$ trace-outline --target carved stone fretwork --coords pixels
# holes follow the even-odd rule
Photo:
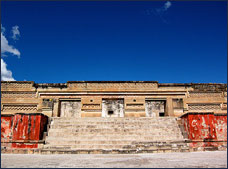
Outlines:
[[[99,104],[83,104],[82,107],[82,109],[101,109],[101,105]]]
[[[24,89],[32,88],[33,82],[15,81],[17,82],[2,82],[1,84],[1,88],[2,90],[13,89],[21,89],[19,88]]]
[[[227,92],[224,92],[224,97],[227,97]]]
[[[193,83],[192,86],[193,87],[195,92],[199,92],[197,91],[201,92],[208,91],[206,92],[210,91],[215,92],[227,91],[227,84],[217,84],[203,83],[199,84],[201,83]]]
[[[29,112],[33,111],[37,111],[37,105],[35,104],[20,104],[22,105],[18,104],[3,104],[3,111],[13,112],[17,111],[18,112],[31,111]]]
[[[188,110],[221,110],[221,108],[220,104],[188,104]]]
[[[145,109],[144,106],[144,104],[142,103],[132,103],[130,104],[126,104],[126,109]]]
[[[17,92],[3,91],[1,93],[1,98],[35,98],[36,96],[36,92],[23,92],[25,91],[21,92],[19,91]]]
[[[210,93],[202,92],[189,92],[189,97],[198,97],[196,98],[201,97],[222,97],[222,93],[208,92]]]
[[[72,89],[81,90],[79,89],[86,90],[146,90],[157,89],[158,86],[157,83],[69,83],[69,88]]]

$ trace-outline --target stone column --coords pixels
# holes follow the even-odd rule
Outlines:
[[[174,116],[173,103],[172,98],[167,98],[166,105],[166,115],[170,116]]]
[[[53,107],[54,105],[53,110],[53,117],[57,117],[58,116],[59,104],[59,99],[55,99],[54,103]]]

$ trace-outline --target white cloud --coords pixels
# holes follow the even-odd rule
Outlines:
[[[2,54],[9,53],[13,54],[14,55],[18,56],[19,59],[20,57],[20,52],[15,48],[11,45],[9,45],[8,41],[2,32],[1,33],[1,52]]]
[[[15,25],[17,26],[13,26],[11,31],[13,35],[12,34],[12,38],[15,40],[18,40],[20,36],[19,26]]]
[[[172,2],[168,1],[164,4],[164,8],[165,12],[168,8],[170,8],[172,4],[170,3]]]
[[[147,9],[145,12],[146,15],[152,15],[152,14],[156,16],[159,16],[163,23],[169,24],[168,23],[168,21],[164,18],[165,14],[167,11],[172,5],[173,4],[169,1],[165,2],[160,8],[153,8],[155,9],[151,8],[153,9]]]
[[[5,60],[1,59],[1,80],[4,81],[15,81],[15,80],[12,76],[12,72],[11,71],[7,69],[7,64],[3,61]]]
[[[172,2],[168,1],[161,7],[156,9],[157,13],[161,15],[162,14],[170,8],[172,4],[170,3]]]
[[[4,35],[5,29],[2,25],[1,23],[1,31]]]
[[[13,46],[8,44],[10,43],[8,41],[4,34],[5,30],[5,29],[1,24],[1,55],[7,56],[6,55],[6,54],[10,54],[18,56],[19,59],[20,57],[20,52]],[[1,58],[1,80],[6,81],[14,81],[16,80],[12,77],[12,73],[11,71],[7,69],[7,65],[5,61]]]

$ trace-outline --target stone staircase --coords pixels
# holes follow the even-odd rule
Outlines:
[[[147,153],[170,152],[181,152],[190,151],[188,144],[183,137],[179,127],[175,118],[171,117],[143,118],[74,118],[76,119],[60,117],[62,118],[52,118],[48,134],[46,138],[44,147],[41,149],[41,153],[46,154],[55,154],[68,153],[72,154],[87,153]]]

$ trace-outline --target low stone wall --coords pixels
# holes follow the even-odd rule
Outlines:
[[[44,132],[47,132],[48,117],[40,113],[33,113],[29,114],[17,113],[18,114],[10,115],[1,115],[1,147],[14,148],[38,148],[38,144],[43,143]]]
[[[203,149],[207,148],[216,149],[223,149],[227,147],[227,115],[225,114],[216,114],[212,113],[187,113],[181,116],[182,123],[184,126],[185,132],[187,133],[188,137],[191,141],[190,146],[193,148]]]

